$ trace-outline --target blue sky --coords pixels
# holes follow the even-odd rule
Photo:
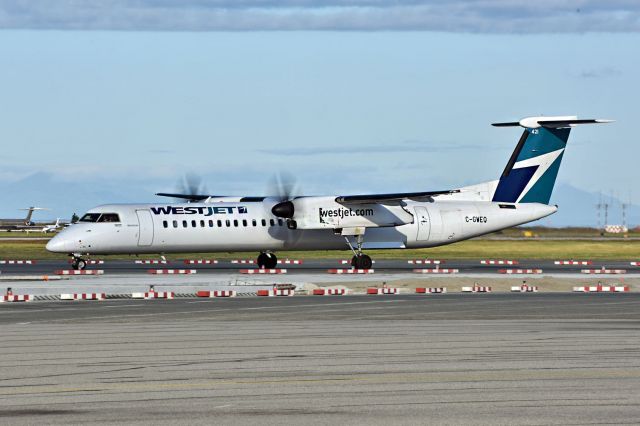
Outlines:
[[[145,6],[150,2],[112,2],[139,6],[132,19],[130,8],[115,8],[113,20],[91,18],[98,6],[57,11],[57,16],[36,7],[47,2],[4,2],[0,11],[0,48],[1,186],[4,190],[0,216],[16,216],[27,201],[19,195],[27,192],[35,204],[46,203],[55,218],[105,202],[155,201],[154,191],[173,190],[186,171],[202,175],[211,194],[264,194],[275,171],[289,171],[305,193],[352,193],[441,189],[497,178],[520,135],[517,129],[494,129],[488,124],[539,114],[576,114],[585,118],[614,118],[615,124],[574,129],[558,181],[587,192],[605,191],[640,204],[636,118],[640,96],[640,45],[638,12],[631,2],[611,2],[611,9],[596,10],[593,2],[562,2],[567,8],[549,16],[531,8],[525,17],[516,14],[525,2],[511,2],[514,9],[487,8],[491,2],[429,2],[406,2],[400,10],[373,0],[349,13],[345,7],[320,8],[313,2],[245,2],[233,9],[221,2],[191,1],[181,8],[166,0],[162,11]],[[202,25],[216,20],[183,18],[186,9],[194,16],[227,13],[226,26],[235,21],[240,26],[224,33]],[[307,26],[292,28],[292,21],[283,19],[277,31],[261,31],[274,15],[289,16],[294,12],[306,18]],[[447,11],[475,9],[465,26],[457,15],[442,23]],[[371,22],[374,12],[383,22],[363,32],[358,23]],[[578,8],[595,33],[572,15]],[[325,21],[340,11],[340,25],[329,26]],[[246,16],[262,13],[250,26]],[[5,188],[26,188],[15,195]],[[431,22],[434,16],[442,16],[437,26]],[[173,7],[175,20],[164,12]],[[381,15],[393,15],[395,20],[383,20]],[[416,8],[429,19],[416,17]],[[418,20],[411,25],[401,19]]]

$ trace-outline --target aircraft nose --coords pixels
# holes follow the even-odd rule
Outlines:
[[[65,238],[58,234],[51,239],[46,245],[46,250],[52,252],[61,253],[65,253],[69,250],[66,250],[67,242]]]

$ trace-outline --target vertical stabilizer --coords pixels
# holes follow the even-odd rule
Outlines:
[[[579,124],[585,124],[606,123],[610,120],[581,120],[574,116],[562,116],[560,117],[528,117],[517,122],[501,123],[493,123],[497,127],[521,126],[525,129],[500,178],[492,199],[496,202],[521,203],[541,203],[548,204],[550,199],[569,136],[571,128]]]

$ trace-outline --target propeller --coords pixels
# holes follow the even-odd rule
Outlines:
[[[295,197],[297,189],[297,185],[293,176],[287,173],[281,172],[272,179],[270,185],[270,192],[279,202],[272,207],[271,211],[275,216],[287,219],[292,219],[295,211],[294,205],[292,201]]]
[[[178,182],[176,186],[177,190],[177,193],[158,193],[155,195],[161,196],[172,197],[180,201],[194,202],[206,200],[208,198],[207,191],[202,179],[199,175],[192,173],[187,173]]]
[[[293,218],[295,211],[293,200],[300,196],[299,187],[294,176],[288,173],[281,172],[271,178],[269,184],[268,193],[271,198],[274,198],[279,202],[271,208],[271,212],[274,216],[285,219],[289,229],[294,231],[283,232],[275,228],[273,236],[277,238],[285,238],[287,248],[295,248],[306,231],[297,229],[297,223]]]
[[[198,196],[207,193],[202,177],[194,173],[188,173],[183,176],[179,190],[185,195],[194,196]]]

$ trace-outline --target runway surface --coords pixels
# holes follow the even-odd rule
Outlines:
[[[16,424],[54,423],[225,424],[427,424],[636,424],[640,414],[640,294],[602,294],[452,295],[430,296],[403,295],[387,297],[367,296],[338,297],[246,298],[220,300],[126,301],[27,304],[4,306],[0,312],[0,422]]]

